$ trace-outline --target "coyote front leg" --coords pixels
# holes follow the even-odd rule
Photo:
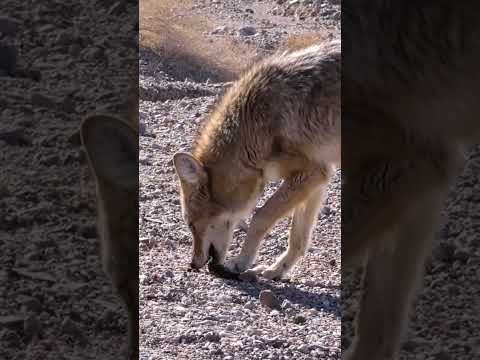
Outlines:
[[[299,209],[296,218],[294,215],[294,224],[291,235],[293,237],[290,243],[289,249],[280,261],[280,265],[283,269],[284,264],[288,264],[285,269],[291,268],[308,241],[307,237],[311,231],[312,219],[316,217],[313,213],[318,213],[318,205],[320,193],[330,177],[331,169],[326,166],[318,166],[307,172],[299,173],[285,180],[276,192],[254,216],[247,233],[247,237],[240,254],[228,262],[227,266],[234,271],[240,272],[249,269],[254,262],[261,242],[264,236],[279,219],[288,214],[298,207]],[[272,266],[271,270],[279,274],[264,273],[268,276],[275,275],[282,275],[285,271],[276,271]],[[306,216],[300,221],[300,213]]]
[[[279,279],[289,272],[297,262],[305,253],[308,248],[312,231],[315,225],[320,208],[323,201],[324,188],[322,185],[321,189],[314,193],[305,201],[300,205],[295,208],[291,226],[288,247],[286,251],[282,254],[272,266],[268,267],[260,265],[254,268],[254,271],[260,273],[264,277],[270,279]]]

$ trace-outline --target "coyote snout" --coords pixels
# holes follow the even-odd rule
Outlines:
[[[219,255],[218,251],[215,248],[212,244],[208,247],[208,252],[206,257],[203,251],[199,255],[195,254],[193,255],[191,264],[190,265],[191,268],[197,270],[203,267],[207,264],[208,261],[211,261],[213,265],[214,264],[220,264]]]

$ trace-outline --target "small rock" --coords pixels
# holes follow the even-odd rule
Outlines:
[[[220,26],[216,28],[210,33],[214,35],[218,35],[225,34],[228,30],[229,29],[225,26]]]
[[[276,310],[272,310],[270,313],[271,316],[276,316],[280,315],[280,312],[279,311],[275,309]]]
[[[294,323],[297,324],[303,324],[307,321],[306,320],[305,316],[301,315],[302,314],[297,314],[294,318]]]
[[[210,333],[205,334],[205,339],[210,342],[220,342],[221,337],[220,336],[218,333],[212,332],[208,332]]]
[[[151,166],[152,164],[152,163],[149,158],[148,158],[144,156],[143,156],[139,158],[139,163],[142,165],[147,166]]]
[[[278,299],[275,295],[271,290],[263,290],[260,292],[259,299],[260,303],[264,306],[272,309],[276,309],[280,308],[280,304]]]
[[[328,206],[324,206],[321,211],[322,214],[326,216],[330,215],[331,213],[332,212],[330,207]]]
[[[286,299],[282,302],[281,307],[283,309],[291,309],[293,307],[291,302],[287,299]]]
[[[242,36],[251,36],[256,34],[257,32],[256,28],[252,26],[244,26],[238,30],[239,35]]]
[[[244,308],[249,309],[247,310],[252,310],[256,308],[254,307],[256,307],[254,302],[252,301],[247,301],[249,302],[245,303]]]
[[[306,344],[301,345],[298,349],[301,352],[305,354],[306,354],[310,353],[310,349],[308,345]]]
[[[182,334],[184,335],[180,335],[177,339],[177,342],[181,344],[192,344],[192,343],[197,341],[198,340],[198,336],[195,334]]]
[[[269,339],[268,338],[266,342],[271,346],[278,349],[279,348],[283,347],[283,346],[285,342],[284,340],[278,337],[274,337],[274,338]]]

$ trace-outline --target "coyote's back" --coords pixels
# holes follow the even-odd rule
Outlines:
[[[242,75],[239,81],[235,82],[225,95],[201,130],[194,147],[194,154],[207,162],[224,154],[220,151],[227,147],[236,147],[251,143],[257,147],[256,151],[262,150],[268,152],[265,156],[269,155],[273,147],[303,149],[304,156],[315,157],[326,145],[333,146],[339,155],[341,124],[340,112],[341,80],[341,42],[337,40],[311,46],[301,50],[279,53],[256,64]],[[340,162],[338,155],[334,160]]]

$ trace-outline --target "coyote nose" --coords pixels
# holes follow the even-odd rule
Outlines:
[[[196,270],[198,269],[198,267],[193,260],[190,264],[190,268]]]

